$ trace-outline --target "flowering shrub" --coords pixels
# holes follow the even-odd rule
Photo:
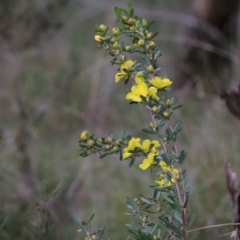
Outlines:
[[[177,140],[181,128],[179,123],[173,123],[172,118],[175,110],[182,106],[177,105],[177,100],[168,96],[169,87],[173,84],[171,80],[165,77],[159,76],[160,69],[157,62],[162,53],[156,46],[154,39],[157,34],[150,31],[150,27],[152,23],[144,19],[134,16],[134,10],[132,4],[128,4],[128,11],[115,6],[115,11],[120,27],[114,27],[109,34],[108,27],[102,24],[95,26],[95,41],[99,49],[105,49],[112,57],[111,64],[120,66],[115,76],[115,82],[120,85],[123,81],[127,86],[131,85],[125,98],[132,104],[140,104],[146,108],[146,113],[150,118],[150,125],[141,130],[150,135],[149,139],[141,139],[136,136],[125,135],[123,131],[119,138],[107,137],[100,138],[88,131],[82,132],[79,139],[80,152],[80,156],[85,157],[95,153],[99,153],[101,158],[110,155],[115,154],[119,155],[120,160],[129,161],[129,168],[138,160],[138,167],[144,171],[150,171],[153,178],[153,184],[150,186],[151,194],[147,196],[141,194],[134,199],[127,197],[127,206],[129,210],[127,215],[136,217],[136,221],[132,221],[126,225],[130,235],[128,239],[144,240],[163,239],[188,239],[188,228],[194,220],[194,216],[187,216],[187,208],[189,204],[189,195],[193,189],[186,186],[187,176],[186,171],[181,168],[186,156],[185,150],[178,151]],[[104,229],[99,229],[91,232],[90,225],[93,215],[88,222],[81,220],[74,215],[75,220],[79,223],[80,227],[79,231],[85,232],[85,239],[101,239]],[[134,60],[131,56],[132,53],[139,53],[140,59]],[[124,36],[130,40],[128,45],[120,39]]]

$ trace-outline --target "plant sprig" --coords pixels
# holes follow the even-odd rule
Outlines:
[[[150,125],[141,130],[151,136],[155,139],[142,139],[133,136],[122,134],[116,139],[112,137],[99,138],[88,131],[83,131],[79,137],[80,155],[84,157],[98,152],[101,159],[107,155],[118,154],[121,160],[129,160],[129,166],[131,167],[137,159],[143,159],[139,166],[142,171],[150,170],[153,177],[154,184],[150,186],[151,192],[147,197],[143,195],[133,198],[127,197],[127,206],[129,210],[126,214],[137,218],[137,221],[132,221],[126,225],[130,235],[128,239],[143,240],[171,239],[188,240],[188,225],[193,222],[194,218],[187,216],[187,208],[189,204],[189,196],[192,190],[186,186],[187,182],[187,172],[181,168],[187,153],[183,150],[179,151],[177,141],[181,128],[179,123],[174,124],[172,120],[175,110],[181,107],[175,98],[168,99],[169,86],[173,83],[170,79],[159,76],[160,67],[158,65],[158,59],[163,53],[156,47],[155,38],[158,33],[153,33],[149,30],[152,23],[147,20],[134,15],[134,9],[132,4],[130,3],[127,10],[117,7],[114,8],[120,26],[112,28],[110,32],[108,27],[103,24],[95,25],[95,41],[99,49],[105,49],[112,57],[111,64],[120,66],[115,76],[115,82],[117,83],[122,81],[126,84],[131,84],[131,90],[125,95],[130,104],[141,104],[146,108],[146,112],[149,116],[150,121]],[[140,54],[140,58],[134,59],[129,57],[134,53]],[[92,239],[88,233],[87,239]],[[128,39],[124,41],[121,39]]]

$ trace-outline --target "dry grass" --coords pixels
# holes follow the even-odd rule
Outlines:
[[[39,226],[39,212],[35,204],[45,202],[45,206],[50,212],[55,225],[49,236],[41,239],[82,239],[76,232],[77,228],[70,216],[75,213],[84,218],[96,212],[95,226],[108,225],[107,234],[115,239],[123,239],[128,235],[124,230],[124,224],[131,219],[123,214],[126,210],[125,196],[135,196],[139,193],[147,194],[148,188],[144,187],[150,180],[148,174],[142,172],[135,166],[128,170],[127,162],[120,162],[115,156],[99,160],[96,155],[82,160],[78,155],[78,134],[86,128],[100,135],[118,134],[123,128],[130,134],[142,136],[140,129],[149,122],[145,114],[145,109],[132,107],[123,100],[127,90],[123,84],[114,84],[113,77],[116,70],[109,65],[110,58],[106,53],[97,51],[92,38],[94,24],[103,22],[114,25],[111,3],[107,9],[100,6],[94,7],[91,1],[78,1],[71,2],[64,11],[65,21],[62,29],[54,33],[52,37],[41,44],[18,52],[11,51],[4,43],[1,48],[0,89],[1,123],[2,135],[0,149],[1,154],[0,169],[0,205],[0,239],[33,239],[34,233],[28,230],[27,223]],[[229,114],[223,102],[216,96],[207,96],[196,89],[180,97],[179,101],[185,105],[177,114],[176,119],[182,123],[183,129],[180,139],[180,146],[188,152],[186,163],[191,185],[195,186],[191,201],[190,212],[197,215],[195,227],[228,222],[232,221],[232,207],[226,186],[223,168],[225,158],[229,159],[236,171],[239,167],[239,122]],[[171,65],[174,65],[183,45],[161,40],[160,47],[165,53],[161,60],[163,74],[173,75]],[[173,11],[189,12],[191,1],[184,0],[185,6],[168,1],[156,2],[154,9],[158,8],[164,11]],[[157,22],[155,28],[159,29],[160,37],[166,35],[180,33],[184,27],[166,19],[165,23]],[[222,234],[233,229],[229,228],[203,230],[199,239],[216,239]],[[151,18],[148,11],[154,11],[147,1],[143,1],[137,6],[140,12],[146,9],[145,17]],[[29,159],[29,170],[23,171],[26,155]],[[16,145],[17,141],[24,142],[24,150],[19,150]],[[59,185],[59,191],[51,198],[51,192]],[[233,70],[231,79],[238,75],[238,70]],[[123,5],[128,1],[121,1],[119,5]],[[160,20],[164,19],[165,15],[161,15]],[[108,2],[104,0],[102,6]]]

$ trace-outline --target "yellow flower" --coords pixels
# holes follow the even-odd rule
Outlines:
[[[123,151],[123,159],[126,159],[130,157],[131,155],[132,157],[132,153],[128,151],[132,151],[141,146],[140,143],[140,138],[136,138],[132,137],[128,144],[127,148],[124,148]]]
[[[164,161],[161,161],[159,164],[163,172],[163,174],[161,174],[159,180],[154,181],[160,186],[163,187],[168,187],[172,186],[179,177],[179,170],[175,168],[173,168],[172,164],[171,166],[167,165]],[[172,176],[171,179],[167,179],[167,177],[166,172],[171,173]]]
[[[146,84],[142,82],[143,83],[141,83],[136,86],[132,86],[131,91],[131,92],[126,95],[126,99],[129,100],[131,100],[135,102],[142,102],[142,100],[140,96],[142,96],[146,97],[148,92],[148,88]]]
[[[159,164],[163,172],[170,172],[174,178],[178,178],[179,176],[179,170],[175,168],[172,167],[174,166],[169,166],[163,161],[162,160]]]
[[[140,147],[146,154],[149,150],[150,148],[151,143],[152,145],[153,143],[153,146],[151,150],[152,152],[156,152],[156,148],[160,147],[160,143],[156,140],[154,140],[150,142],[150,140],[146,139],[146,141],[145,139]]]
[[[127,79],[128,78],[128,74],[126,72],[122,71],[118,73],[115,75],[115,82],[118,82],[122,79]]]
[[[166,78],[162,79],[159,77],[155,77],[152,79],[148,81],[152,84],[152,85],[158,89],[162,89],[171,85],[172,83],[172,81],[171,80]]]
[[[132,153],[129,152],[130,149],[126,148],[123,150],[123,159],[126,159],[130,157],[131,155],[132,157]]]
[[[137,84],[144,83],[144,77],[142,76],[142,72],[138,72],[135,77],[135,81]]]
[[[157,100],[161,99],[157,96],[157,92],[158,92],[156,87],[151,86],[148,90],[148,96],[150,96],[155,99]]]
[[[141,146],[140,143],[140,138],[136,138],[132,137],[128,144],[128,149],[130,150],[134,150],[136,148]]]
[[[127,69],[128,71],[132,71],[132,67],[134,64],[135,63],[131,60],[129,60],[121,64],[120,68],[120,72],[118,72],[115,76],[115,82],[119,82],[122,79],[127,79],[129,76],[129,74],[124,71],[123,70],[123,69]]]
[[[95,35],[94,38],[96,42],[102,42],[103,38],[103,37],[99,35]]]
[[[155,153],[151,152],[147,155],[147,158],[143,160],[143,162],[138,166],[143,170],[145,170],[151,166],[154,162]]]
[[[155,182],[161,187],[171,187],[173,183],[172,180],[170,182],[168,179],[165,185],[165,179],[163,178],[158,181],[156,180]]]

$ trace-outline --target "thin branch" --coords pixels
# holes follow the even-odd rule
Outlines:
[[[188,230],[188,234],[190,232],[194,232],[195,231],[207,229],[212,228],[222,227],[227,226],[236,226],[240,225],[240,223],[223,223],[225,224],[220,224],[208,226],[198,228],[190,230]]]

